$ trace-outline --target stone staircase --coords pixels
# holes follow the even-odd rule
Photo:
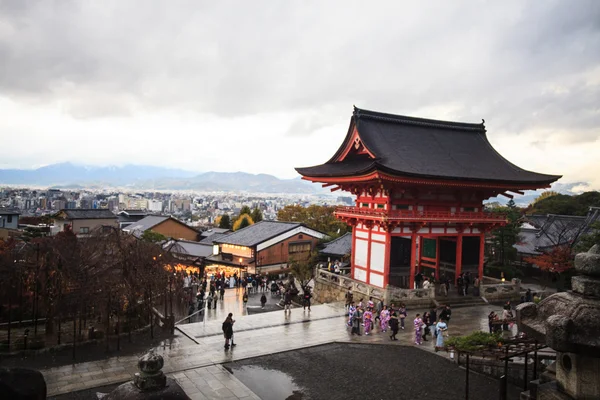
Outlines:
[[[468,307],[484,305],[488,304],[482,297],[470,295],[464,296],[452,295],[447,296],[449,297],[436,296],[436,302],[440,305],[449,305],[452,309],[464,307]]]

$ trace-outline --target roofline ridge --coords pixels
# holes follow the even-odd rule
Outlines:
[[[358,119],[363,118],[379,120],[388,122],[403,123],[421,126],[435,127],[460,130],[465,130],[481,132],[486,132],[484,122],[483,118],[480,124],[475,123],[459,122],[430,119],[392,114],[361,109],[354,107],[353,116]]]

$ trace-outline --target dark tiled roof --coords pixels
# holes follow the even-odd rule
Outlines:
[[[214,234],[221,234],[230,233],[231,231],[230,229],[222,228],[211,228],[211,229],[201,232],[201,236],[206,237],[212,236]]]
[[[145,210],[133,209],[129,209],[131,210],[123,210],[119,212],[120,215],[123,214],[130,216],[147,216],[149,213]]]
[[[225,243],[235,245],[251,247],[291,230],[301,225],[300,223],[279,222],[271,221],[261,221],[259,222],[214,240],[215,243]]]
[[[60,213],[64,213],[67,219],[71,220],[78,219],[115,219],[118,217],[108,209],[65,209],[60,211]]]
[[[213,247],[211,244],[204,244],[197,242],[181,240],[176,241],[170,246],[169,251],[174,253],[199,257],[205,258],[212,255]]]
[[[332,241],[327,243],[323,249],[318,252],[322,254],[345,256],[351,254],[352,244],[352,233],[347,233],[342,236]]]
[[[318,166],[296,169],[302,176],[323,177],[350,176],[374,170],[378,170],[398,175],[444,179],[455,179],[479,181],[494,181],[508,183],[537,184],[548,184],[557,180],[561,176],[541,174],[525,170],[511,163],[500,155],[492,146],[486,136],[486,131],[483,124],[460,123],[409,117],[363,110],[355,108],[349,131],[341,147],[327,163]],[[335,160],[341,155],[351,137],[355,125],[363,144],[376,158],[371,160],[368,156],[358,157],[346,157],[341,163]]]
[[[20,215],[20,212],[16,211],[16,210],[0,208],[0,215]]]
[[[213,233],[212,235],[204,237],[201,241],[200,239],[200,243],[208,244],[212,244],[213,242],[214,241],[222,237],[227,235],[227,233]]]
[[[159,224],[170,218],[171,217],[165,216],[148,216],[124,228],[124,230],[132,232],[133,231],[143,232],[150,229]]]

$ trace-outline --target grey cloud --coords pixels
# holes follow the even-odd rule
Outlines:
[[[600,67],[600,2],[584,1],[479,2],[429,2],[421,8],[393,2],[370,5],[363,2],[309,3],[271,2],[119,2],[86,3],[76,2],[0,2],[12,10],[0,15],[0,32],[13,32],[0,36],[0,92],[28,100],[67,101],[74,116],[91,118],[107,114],[125,115],[130,106],[147,110],[184,108],[225,117],[272,112],[289,112],[299,116],[286,133],[290,135],[309,134],[349,115],[352,105],[406,114],[425,107],[453,106],[454,118],[474,122],[486,117],[492,127],[516,134],[535,125],[572,129],[582,141],[597,139],[599,88],[576,78],[584,70]],[[565,87],[565,93],[543,92],[550,83]],[[114,97],[115,106],[106,107],[105,99]]]

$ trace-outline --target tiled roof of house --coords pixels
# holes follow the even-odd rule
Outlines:
[[[323,249],[318,252],[322,254],[332,255],[343,256],[347,255],[351,253],[352,245],[352,233],[349,232],[338,238],[331,241],[327,243]]]
[[[67,219],[71,220],[80,219],[117,219],[117,216],[108,209],[64,209],[59,212],[59,214],[64,213]]]
[[[301,226],[301,224],[299,223],[268,221],[261,221],[259,222],[214,240],[215,243],[225,243],[235,245],[251,247],[284,233]]]

